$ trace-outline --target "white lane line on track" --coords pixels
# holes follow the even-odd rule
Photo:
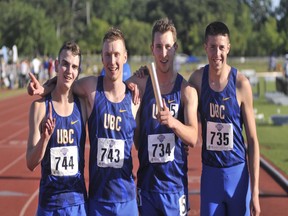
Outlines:
[[[24,153],[18,157],[14,160],[12,160],[14,161],[10,163],[1,170],[0,171],[0,175],[1,175],[6,171],[13,166],[19,161],[23,159],[25,157],[26,153]]]
[[[188,183],[200,183],[201,180],[201,176],[196,176],[188,175]]]
[[[5,126],[5,125],[10,123],[13,122],[17,122],[17,120],[22,118],[28,115],[25,113],[21,115],[18,115],[14,118],[12,118],[6,121],[1,121],[0,126]],[[28,125],[28,122],[27,123]]]
[[[28,131],[28,127],[25,127],[19,130],[15,133],[10,136],[6,137],[7,138],[3,139],[0,141],[0,145],[3,145],[1,144],[5,143],[10,139],[12,139],[21,133],[26,130]]]
[[[24,216],[27,209],[38,194],[38,188],[30,197],[24,205],[23,208],[22,208],[20,213],[19,216]]]
[[[18,113],[22,113],[20,111],[26,110],[22,108],[24,107],[28,107],[28,108],[27,112],[29,109],[29,105],[25,105],[29,103],[24,103],[22,104],[20,105],[22,106],[18,106],[10,107],[5,109],[1,109],[3,110],[1,114],[0,115],[0,116],[4,116],[13,112],[14,114],[18,112]],[[24,112],[26,115],[28,114]]]

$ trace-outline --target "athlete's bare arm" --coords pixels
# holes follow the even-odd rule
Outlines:
[[[196,90],[188,84],[186,80],[183,80],[181,88],[181,103],[183,103],[184,107],[184,122],[181,122],[175,118],[171,116],[170,112],[166,114],[168,115],[167,122],[167,126],[173,129],[174,132],[183,142],[191,147],[193,147],[196,145],[198,134],[197,108],[198,106],[198,98]],[[170,111],[169,110],[168,108],[166,111]],[[161,114],[162,110],[160,113]]]
[[[245,129],[247,141],[248,161],[250,177],[252,197],[251,202],[251,209],[252,215],[260,215],[259,192],[259,179],[260,159],[260,155],[259,144],[257,135],[256,126],[253,108],[253,98],[252,89],[248,79],[242,74],[238,73],[237,76],[237,98],[240,103]]]
[[[52,106],[50,102],[49,107],[49,113],[47,117],[45,115],[46,108],[45,106],[45,102],[42,98],[41,100],[34,101],[31,106],[30,110],[29,123],[29,135],[27,145],[26,160],[27,166],[32,172],[37,165],[41,162],[45,154],[46,148],[49,140],[53,132],[55,125],[55,119],[52,118]]]

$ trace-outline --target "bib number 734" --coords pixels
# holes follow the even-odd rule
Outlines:
[[[175,140],[175,135],[173,134],[168,133],[166,134],[156,134],[148,135],[148,150],[149,162],[152,163],[163,163],[174,160]]]

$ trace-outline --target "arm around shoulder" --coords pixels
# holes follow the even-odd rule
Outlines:
[[[75,81],[72,87],[73,93],[80,97],[87,97],[92,93],[90,92],[96,91],[96,89],[98,77],[94,76],[88,76]]]

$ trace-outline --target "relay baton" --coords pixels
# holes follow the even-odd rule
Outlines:
[[[158,110],[158,112],[162,110],[163,110],[163,105],[160,89],[157,76],[155,66],[153,61],[151,64],[152,68],[152,72],[150,69],[149,72],[151,77],[153,88],[154,94],[156,99],[156,103]]]

